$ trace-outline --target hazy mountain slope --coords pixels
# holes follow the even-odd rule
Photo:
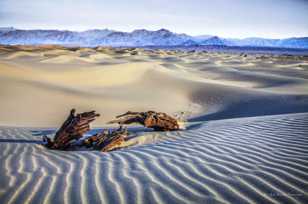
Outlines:
[[[156,31],[150,31],[143,29],[135,30],[131,32],[123,32],[106,29],[96,29],[80,32],[61,30],[25,30],[15,29],[11,27],[7,27],[3,28],[0,28],[0,44],[7,44],[11,45],[22,44],[26,45],[45,44],[73,45],[82,46],[160,46],[185,46],[208,45],[239,46],[268,47],[304,48],[308,48],[308,37],[299,38],[277,39],[252,38],[238,39],[228,39],[207,35],[194,37],[184,34],[177,34],[165,29],[161,29]]]

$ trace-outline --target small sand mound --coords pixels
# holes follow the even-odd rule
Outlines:
[[[18,51],[16,52],[15,52],[7,56],[6,59],[11,60],[18,59],[22,59],[26,58],[28,59],[32,57],[39,57],[42,55],[38,53],[37,53],[22,51]]]

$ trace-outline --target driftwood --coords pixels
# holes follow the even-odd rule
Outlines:
[[[107,131],[108,130],[101,131],[101,132],[86,138],[83,138],[83,136],[86,132],[90,130],[90,123],[96,119],[100,115],[95,113],[95,111],[86,112],[75,115],[75,109],[72,109],[68,117],[60,128],[56,133],[53,141],[45,135],[43,138],[43,144],[47,147],[51,149],[66,150],[84,147],[90,148],[104,152],[111,151],[119,147],[125,140],[128,134],[127,129],[120,127],[119,129]]]
[[[117,123],[121,125],[126,124],[137,123],[142,125],[148,128],[152,128],[156,131],[170,131],[179,130],[179,125],[177,121],[177,120],[170,116],[165,113],[157,112],[153,111],[141,112],[133,112],[129,111],[124,114],[120,115],[116,117],[118,119],[110,121],[109,123]]]
[[[99,133],[96,134],[87,138],[82,141],[81,146],[84,146],[92,148],[95,150],[98,150],[104,152],[111,151],[117,148],[124,142],[126,137],[128,136],[128,130],[121,127],[120,128],[112,131],[104,130]]]
[[[64,150],[70,150],[75,149],[80,147],[84,147],[105,152],[114,150],[120,148],[125,139],[129,134],[126,128],[122,128],[122,125],[125,124],[138,123],[144,125],[145,127],[152,128],[156,131],[168,131],[179,130],[179,126],[177,120],[168,115],[164,113],[156,112],[152,111],[142,112],[132,112],[130,111],[122,115],[117,116],[117,119],[108,123],[116,123],[120,124],[120,128],[113,130],[104,130],[94,135],[90,136],[86,138],[82,136],[90,129],[90,123],[94,121],[100,115],[93,111],[75,114],[75,109],[72,109],[68,117],[56,133],[54,139],[52,140],[46,136],[43,137],[43,144],[47,147],[51,149]]]
[[[126,137],[128,136],[128,132],[126,128],[124,128],[120,127],[119,129],[112,131],[103,131],[100,133],[98,133],[96,137],[97,137],[96,141],[93,146],[93,148],[98,150],[104,152],[110,151],[116,149],[124,142]]]
[[[75,115],[75,109],[71,109],[69,116],[56,133],[53,141],[49,138],[46,136],[44,136],[43,140],[46,147],[53,149],[57,149],[64,150],[70,147],[72,141],[77,140],[83,137],[83,134],[90,130],[90,123],[95,120],[96,117],[99,117],[99,114],[96,114],[95,111],[86,112]]]

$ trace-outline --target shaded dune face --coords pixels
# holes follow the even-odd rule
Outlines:
[[[0,124],[15,126],[58,126],[70,109],[74,107],[81,111],[94,109],[103,115],[93,124],[99,126],[110,120],[116,115],[128,110],[139,111],[156,110],[183,117],[192,121],[198,121],[208,119],[216,119],[299,112],[307,111],[308,91],[307,82],[308,74],[306,67],[308,63],[306,57],[296,56],[267,56],[251,55],[245,56],[238,54],[195,52],[133,49],[91,48],[65,48],[57,46],[32,47],[28,46],[2,46],[0,50],[0,94],[1,98],[0,105],[1,118]]]

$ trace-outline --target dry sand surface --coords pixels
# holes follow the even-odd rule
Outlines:
[[[66,48],[55,46],[0,46],[0,203],[199,203],[308,203],[308,57],[280,55],[174,51],[161,50],[97,48]],[[157,133],[138,127],[130,127],[132,134],[126,143],[127,148],[109,153],[85,151],[64,152],[47,150],[40,145],[42,135],[52,135],[73,106],[79,111],[95,110],[102,115],[93,125],[101,128],[116,115],[128,111],[144,111],[149,110],[162,111],[186,121],[186,129],[178,132]]]
[[[251,55],[245,56],[237,54],[210,53],[200,52],[196,53],[156,50],[99,48],[95,49],[85,48],[64,48],[51,46],[39,47],[1,47],[0,52],[0,92],[1,96],[0,107],[1,116],[0,125],[15,126],[57,127],[73,106],[79,111],[85,111],[93,109],[103,115],[93,125],[100,126],[112,119],[116,115],[128,110],[136,111],[157,110],[176,115],[183,113],[185,117],[203,116],[213,119],[227,118],[278,113],[301,112],[307,108],[308,80],[308,57],[300,57]]]

